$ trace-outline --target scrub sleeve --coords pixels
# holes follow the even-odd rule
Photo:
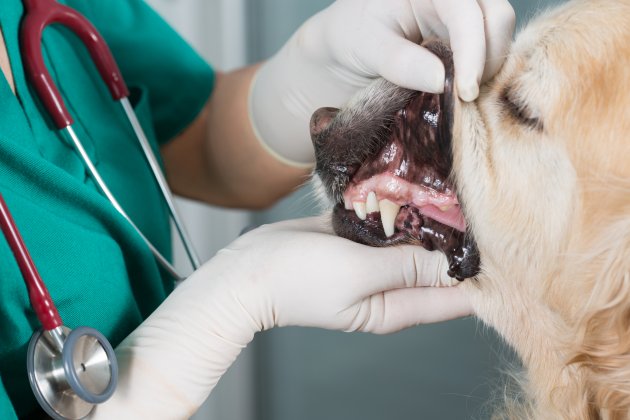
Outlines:
[[[4,78],[0,76],[0,188],[65,324],[71,328],[84,325],[98,329],[116,346],[156,308],[173,289],[173,281],[159,267],[151,253],[135,232],[98,191],[72,147],[59,135],[43,112],[25,76],[19,52],[18,29],[23,12],[21,0],[1,0],[0,21],[16,85],[15,96]],[[214,83],[214,72],[156,13],[140,0],[66,0],[66,4],[79,10],[97,27],[107,41],[132,92],[131,101],[154,148],[174,137],[193,121],[209,97]],[[75,121],[73,127],[110,188],[137,225],[163,254],[171,255],[168,212],[139,145],[119,104],[113,101],[82,45],[64,28],[53,26],[45,30],[43,44],[45,59]],[[0,419],[24,417],[37,408],[27,379],[26,350],[31,334],[41,327],[30,306],[27,291],[19,270],[4,238],[0,236]]]

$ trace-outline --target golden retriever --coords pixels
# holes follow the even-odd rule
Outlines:
[[[519,395],[495,416],[501,418],[564,419],[630,419],[630,0],[576,0],[541,14],[520,32],[502,69],[496,77],[484,86],[476,103],[459,103],[450,85],[440,97],[420,96],[412,113],[409,107],[395,113],[389,108],[401,106],[386,99],[397,95],[408,103],[411,93],[379,82],[343,110],[322,109],[314,116],[311,127],[318,158],[317,172],[329,194],[337,204],[333,223],[339,234],[377,247],[409,242],[443,250],[450,258],[452,275],[465,280],[459,285],[469,292],[478,317],[499,332],[521,357],[525,370]],[[399,154],[413,142],[400,141],[408,130],[419,130],[429,150],[445,157],[436,164]],[[362,152],[356,152],[339,138],[357,139],[373,131]],[[409,164],[425,168],[412,174],[400,174]],[[433,47],[448,64],[449,55]],[[457,221],[457,211],[463,215],[465,222]],[[396,189],[387,187],[396,178]],[[443,121],[435,124],[437,114]]]

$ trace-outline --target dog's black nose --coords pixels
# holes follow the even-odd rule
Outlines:
[[[312,116],[310,122],[310,130],[311,138],[315,147],[321,146],[322,137],[321,133],[328,128],[335,117],[339,111],[339,109],[330,107],[324,107],[316,110]]]

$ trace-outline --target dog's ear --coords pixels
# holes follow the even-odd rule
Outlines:
[[[627,213],[623,218],[611,224],[592,247],[593,253],[589,255],[591,272],[586,274],[593,290],[576,324],[575,346],[576,350],[568,365],[578,366],[585,375],[590,391],[589,399],[592,408],[599,414],[606,411],[611,419],[625,418],[630,410],[630,329],[630,217]]]

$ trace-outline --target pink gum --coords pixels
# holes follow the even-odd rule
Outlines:
[[[345,208],[351,211],[353,202],[366,202],[369,192],[375,192],[378,200],[387,199],[401,206],[409,205],[413,205],[419,208],[430,204],[439,207],[457,205],[458,201],[454,193],[450,192],[441,193],[429,188],[422,186],[413,184],[389,173],[382,173],[374,176],[357,184],[351,184],[346,190],[344,194]]]

